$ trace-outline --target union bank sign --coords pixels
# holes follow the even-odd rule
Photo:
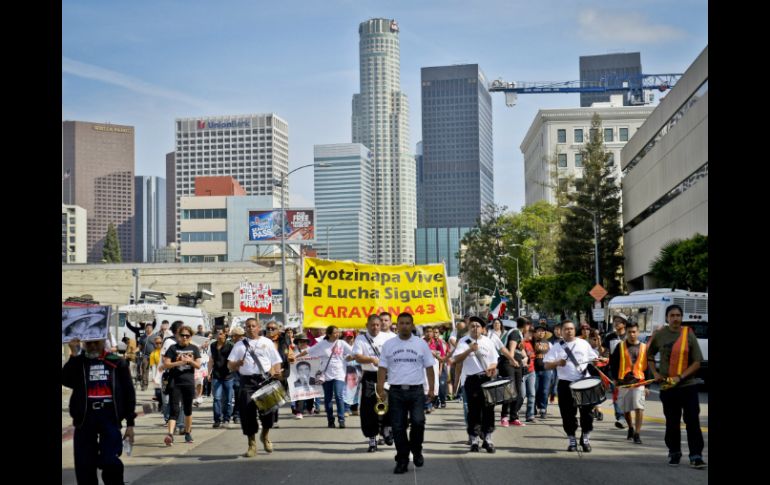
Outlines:
[[[198,120],[197,123],[197,129],[201,130],[206,129],[214,129],[237,128],[251,128],[251,120],[225,121],[220,121]]]

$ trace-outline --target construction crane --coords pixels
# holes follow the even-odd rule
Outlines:
[[[611,91],[625,91],[630,105],[642,105],[651,104],[653,100],[653,94],[645,92],[657,89],[660,93],[671,89],[683,74],[640,74],[633,76],[603,78],[599,81],[534,82],[505,82],[500,79],[492,81],[488,89],[492,92],[504,92],[506,96],[506,106],[511,107],[516,104],[518,94],[551,93],[599,93]]]

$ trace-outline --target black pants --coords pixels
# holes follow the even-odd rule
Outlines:
[[[660,392],[660,396],[666,421],[665,442],[671,454],[681,454],[681,436],[680,421],[683,415],[686,428],[689,452],[690,459],[701,457],[704,446],[703,436],[700,428],[699,417],[700,408],[698,399],[697,386],[692,385],[680,388],[676,387]]]
[[[259,416],[258,422],[258,409],[255,402],[251,398],[252,394],[257,391],[264,380],[263,376],[252,375],[244,376],[239,374],[240,386],[237,400],[240,405],[240,422],[243,434],[247,436],[255,434],[259,431],[259,424],[260,420],[264,429],[271,429],[277,416],[277,410],[264,416]]]
[[[408,464],[410,450],[413,457],[422,455],[422,444],[424,439],[425,419],[424,407],[425,397],[423,385],[409,386],[409,389],[404,389],[400,386],[391,384],[388,395],[389,411],[391,416],[394,439],[397,452],[395,459],[398,464]],[[407,439],[407,418],[410,418],[411,430]]]
[[[374,391],[377,380],[377,372],[373,371],[363,371],[361,387],[361,396],[359,410],[360,410],[361,430],[365,437],[370,438],[375,437],[379,434],[383,434],[383,427],[390,426],[390,411],[383,416],[376,415],[375,406],[378,400]]]
[[[494,413],[494,405],[490,406],[486,405],[481,387],[482,384],[491,380],[491,378],[485,375],[474,375],[467,376],[464,384],[466,396],[468,403],[467,433],[472,437],[480,436],[484,437],[488,433],[492,433],[495,428],[494,422],[495,418]]]
[[[571,381],[559,380],[557,387],[558,402],[563,424],[563,428],[568,436],[575,436],[578,424],[576,416],[578,408],[575,404],[570,389]],[[580,406],[580,426],[583,434],[590,432],[593,428],[593,416],[592,411],[594,406]]]
[[[113,406],[109,405],[101,409],[88,409],[84,423],[75,429],[73,441],[76,480],[78,485],[98,485],[97,468],[102,468],[102,479],[105,485],[123,485],[124,466],[119,457],[122,453],[122,446],[121,427],[117,420]]]
[[[510,417],[514,419],[518,419],[518,413],[523,403],[523,397],[521,396],[519,391],[521,387],[522,379],[522,368],[512,366],[507,358],[503,358],[498,361],[498,369],[500,377],[507,377],[513,381],[514,387],[516,390],[516,398],[512,401],[501,404],[501,419],[503,418]]]
[[[195,385],[182,385],[174,383],[171,388],[170,395],[170,415],[173,420],[179,415],[179,404],[181,402],[185,416],[191,416],[192,412],[192,404],[195,394]]]

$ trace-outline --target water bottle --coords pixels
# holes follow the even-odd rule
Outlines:
[[[132,450],[132,444],[129,438],[125,437],[123,440],[123,453],[128,456],[131,456]]]

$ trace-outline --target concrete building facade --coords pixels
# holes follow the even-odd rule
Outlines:
[[[399,28],[395,19],[373,18],[359,24],[360,92],[352,97],[352,142],[361,144],[372,150],[374,171],[372,202],[374,217],[374,258],[377,263],[388,264],[414,263],[414,230],[416,226],[416,175],[415,162],[409,141],[408,100],[400,85],[400,57]]]
[[[590,82],[599,85],[606,83],[618,84],[619,80],[629,79],[630,86],[639,86],[642,69],[639,51],[632,53],[618,53],[601,55],[583,56],[579,58],[580,81],[585,83]],[[627,92],[614,90],[601,93],[580,93],[580,107],[589,107],[596,102],[608,102],[611,95],[623,94],[623,105],[629,106]]]
[[[102,261],[102,250],[109,225],[113,224],[117,231],[123,261],[132,261],[134,244],[134,130],[132,126],[75,121],[62,121],[63,177],[68,174],[63,186],[65,204],[81,206],[87,213],[87,261],[97,263]]]
[[[316,247],[319,257],[336,260],[350,260],[362,263],[374,263],[373,205],[371,197],[373,190],[373,164],[371,151],[359,143],[347,144],[314,145],[314,197],[316,209]],[[322,162],[330,166],[319,167]]]
[[[624,248],[625,258],[624,271],[629,291],[658,287],[649,273],[649,267],[664,245],[674,239],[688,239],[697,233],[708,235],[708,45],[679,80],[674,88],[663,99],[621,151],[621,164],[624,174],[622,188],[623,210]]]
[[[611,159],[616,171],[616,180],[620,181],[621,175],[619,159],[621,150],[654,109],[653,107],[623,107],[618,96],[615,100],[612,106],[564,109],[539,110],[520,147],[524,157],[525,181],[525,205],[529,206],[540,200],[556,204],[556,186],[566,187],[569,177],[582,178],[582,151],[584,146],[590,139],[591,121],[595,112],[602,119],[602,133],[606,150],[611,154]]]
[[[288,123],[275,114],[249,114],[251,115],[190,118],[180,118],[175,120],[176,144],[174,159],[175,207],[176,229],[175,239],[179,242],[181,197],[194,195],[195,177],[231,175],[250,196],[272,196],[280,206],[281,190],[275,186],[274,180],[288,174]],[[288,184],[283,197],[287,206],[289,193]]]
[[[66,264],[87,263],[87,215],[86,210],[78,206],[62,204],[62,263]]]

